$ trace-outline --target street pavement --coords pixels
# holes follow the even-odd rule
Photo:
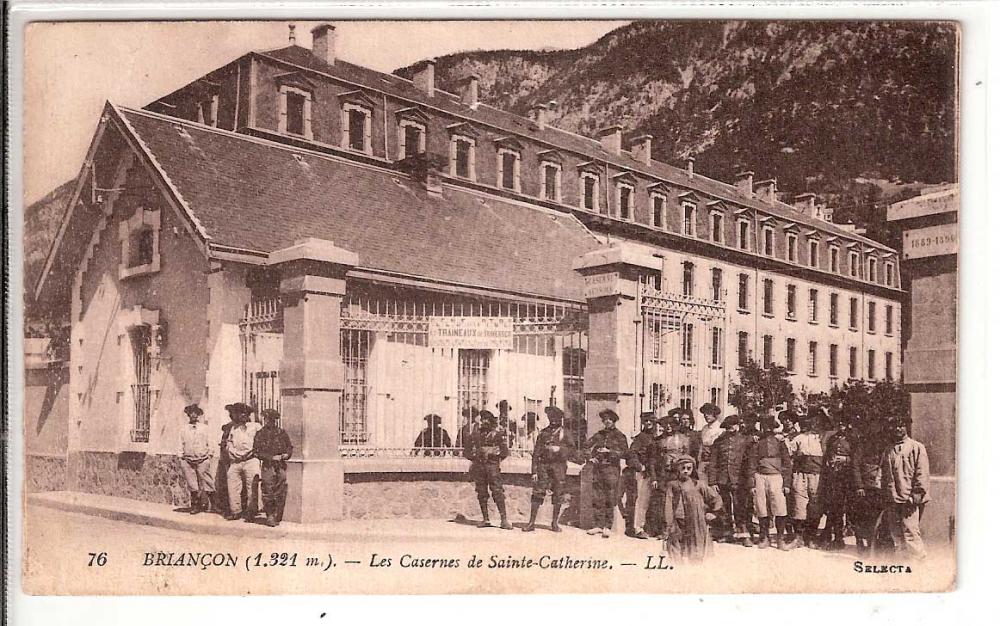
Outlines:
[[[99,514],[53,508],[53,502],[29,498],[25,522],[25,587],[28,592],[51,594],[132,594],[403,593],[590,592],[705,593],[905,590],[944,590],[954,580],[953,560],[945,549],[932,550],[932,557],[916,565],[902,561],[859,559],[853,551],[830,552],[802,549],[786,552],[715,543],[712,559],[701,565],[675,563],[661,556],[661,542],[637,540],[618,535],[606,540],[569,526],[560,534],[541,528],[533,533],[476,528],[472,523],[443,520],[352,520],[321,525],[284,524],[274,529],[206,514],[191,516],[167,507],[155,516],[112,519]],[[866,572],[865,567],[887,565],[898,567]],[[179,527],[165,527],[172,516]]]

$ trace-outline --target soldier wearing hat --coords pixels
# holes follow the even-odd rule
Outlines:
[[[254,438],[262,426],[249,420],[255,409],[245,403],[239,402],[225,406],[233,423],[228,430],[225,445],[229,461],[227,472],[227,485],[230,513],[226,516],[230,521],[244,517],[245,521],[249,522],[256,518],[260,472],[260,462],[253,453]],[[246,503],[240,495],[246,490]]]
[[[793,541],[793,547],[812,546],[816,541],[822,510],[819,495],[819,487],[824,455],[823,438],[820,428],[824,415],[818,407],[810,407],[804,421],[803,430],[792,438],[789,444],[789,450],[792,461],[791,510]]]
[[[853,459],[858,443],[851,426],[852,417],[848,411],[842,409],[837,416],[837,428],[826,440],[820,483],[819,494],[826,520],[823,542],[829,550],[842,550],[846,547],[844,541],[845,516],[857,489],[853,467]]]
[[[531,499],[531,510],[528,524],[522,529],[526,532],[534,531],[537,514],[547,492],[551,492],[551,500],[553,508],[551,529],[555,532],[561,532],[558,522],[562,504],[564,484],[567,470],[567,463],[574,449],[575,444],[570,434],[563,426],[564,414],[562,410],[553,406],[545,407],[545,413],[549,423],[538,435],[532,455],[532,473],[533,487]]]
[[[492,526],[489,519],[488,501],[491,493],[501,518],[500,527],[506,530],[513,529],[508,520],[500,465],[501,461],[509,456],[509,450],[506,433],[498,427],[498,420],[489,410],[481,410],[480,415],[480,426],[470,434],[468,444],[465,449],[467,458],[471,461],[470,475],[475,485],[476,492],[483,519],[478,527],[483,528]]]
[[[628,442],[626,436],[615,427],[619,417],[613,410],[605,409],[598,413],[604,428],[592,436],[582,447],[589,453],[589,462],[592,466],[593,472],[594,509],[595,527],[588,530],[588,534],[599,534],[610,539],[621,467],[621,460],[628,451]]]
[[[271,407],[262,412],[264,426],[255,435],[253,446],[253,453],[260,463],[261,493],[263,507],[267,526],[276,526],[282,521],[287,492],[287,484],[286,477],[287,461],[291,456],[293,448],[287,433],[279,425],[280,413]]]
[[[208,427],[201,419],[204,412],[197,404],[190,404],[183,409],[190,423],[180,429],[181,448],[181,467],[190,495],[189,514],[195,514],[210,509],[215,489],[215,481],[212,449]]]
[[[627,525],[626,535],[648,540],[649,536],[646,532],[646,520],[652,489],[648,457],[649,446],[655,437],[655,420],[653,411],[640,414],[641,430],[633,439],[626,456],[626,466],[623,472],[623,479],[626,501],[624,517]]]
[[[711,459],[708,465],[707,481],[709,485],[717,489],[722,499],[723,506],[720,521],[722,539],[728,541],[734,537],[734,527],[736,532],[736,538],[747,544],[751,542],[748,532],[750,513],[740,480],[744,455],[751,438],[741,430],[741,421],[738,415],[729,415],[722,421],[723,433],[715,441],[711,447]]]
[[[771,519],[774,519],[777,532],[777,547],[783,550],[790,549],[784,540],[787,511],[786,495],[790,492],[791,478],[791,463],[787,448],[775,435],[773,431],[779,426],[774,418],[766,415],[759,423],[761,433],[759,439],[749,445],[745,454],[743,473],[743,481],[752,492],[755,512],[760,524],[760,536],[757,543],[758,548],[769,548],[769,531]]]
[[[925,446],[909,436],[910,418],[905,415],[896,415],[887,422],[889,443],[883,455],[881,467],[882,489],[890,531],[895,549],[917,559],[926,558],[926,551],[922,540],[919,522],[926,504],[930,502],[929,489],[929,460]]]

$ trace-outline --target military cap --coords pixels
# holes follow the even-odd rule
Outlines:
[[[791,421],[796,424],[799,420],[799,417],[792,411],[787,409],[780,411],[777,415],[777,420],[780,422],[786,421]]]
[[[555,406],[548,406],[543,409],[547,417],[551,423],[551,421],[562,421],[565,419],[565,415],[563,411],[559,408]]]
[[[609,419],[616,423],[619,419],[619,416],[613,410],[609,409],[602,409],[599,414],[600,419]]]
[[[254,413],[255,409],[249,405],[241,402],[225,405],[225,409],[229,412],[239,415],[250,415]]]
[[[682,463],[691,463],[693,466],[695,463],[695,459],[691,456],[686,454],[682,454],[674,460],[673,467],[676,469],[678,469]]]
[[[261,416],[264,420],[280,420],[280,413],[275,409],[271,408],[267,408],[262,411]]]
[[[488,410],[480,410],[479,416],[482,421],[487,422],[496,423],[497,417],[493,413]]]
[[[184,413],[189,415],[193,414],[202,415],[205,413],[204,412],[197,403],[192,404],[188,405],[184,408]]]
[[[675,407],[670,409],[667,413],[666,417],[675,417],[680,415],[682,411],[681,407]]]
[[[656,421],[653,411],[645,411],[640,413],[640,421],[644,423],[647,422],[652,422]]]
[[[723,419],[721,426],[723,428],[728,428],[735,425],[739,425],[741,421],[738,415],[732,414]]]
[[[716,405],[709,402],[705,402],[699,409],[701,413],[709,415],[717,416],[721,414],[721,409]]]

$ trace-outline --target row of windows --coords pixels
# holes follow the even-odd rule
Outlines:
[[[798,320],[798,290],[796,285],[786,285],[785,316],[788,321]],[[820,312],[819,291],[815,289],[807,289],[807,322],[815,324],[819,323]],[[762,302],[763,316],[774,316],[774,280],[764,278]],[[740,273],[738,284],[738,309],[743,312],[749,312],[749,275]],[[839,327],[839,294],[832,291],[829,295],[829,326]],[[859,327],[859,297],[850,297],[848,309],[849,314],[848,328],[856,331]],[[869,300],[867,315],[867,332],[877,333],[877,303]],[[890,304],[884,304],[884,333],[891,336],[894,332],[894,307]]]
[[[819,346],[817,341],[810,341],[807,345],[806,373],[810,376],[819,376]],[[829,344],[827,355],[827,373],[830,378],[840,378],[840,346],[836,344]],[[797,372],[797,339],[787,337],[785,348],[785,368],[792,373]],[[737,349],[739,366],[744,366],[750,361],[749,335],[747,332],[739,332]],[[847,376],[850,380],[859,378],[858,348],[851,345],[848,349],[848,369]],[[762,363],[769,365],[774,364],[774,336],[764,335],[762,339]],[[876,380],[877,350],[869,349],[867,353],[865,377],[870,380]],[[883,379],[894,380],[894,356],[892,352],[884,352],[884,360]]]
[[[346,101],[342,107],[342,147],[367,154],[372,154],[371,134],[372,109],[360,104]],[[281,132],[311,137],[311,93],[292,87],[282,87]],[[450,175],[476,181],[476,138],[453,131],[450,146]],[[496,187],[521,193],[521,156],[519,148],[498,146]],[[398,123],[398,159],[426,153],[426,124],[415,119],[401,118]],[[862,268],[860,252],[852,250],[848,254],[847,272],[850,277],[895,286],[895,264],[890,261],[886,261],[884,273],[880,281],[876,257],[866,255],[866,264]],[[538,197],[562,204],[562,165],[554,159],[541,158]],[[618,219],[636,220],[635,185],[625,180],[615,182],[614,214]],[[579,174],[579,207],[594,212],[599,209],[600,177],[597,173],[582,170]],[[681,201],[681,235],[698,238],[698,208],[694,203]],[[725,246],[725,214],[719,209],[708,209],[708,237],[711,242]],[[666,228],[667,199],[664,194],[651,193],[651,225],[656,228]],[[751,251],[750,218],[741,216],[737,222],[735,246],[740,250]],[[763,255],[777,257],[774,225],[764,224],[760,232]],[[820,268],[820,242],[819,233],[808,236],[806,262],[809,267]],[[799,265],[799,234],[787,232],[785,260]],[[839,246],[829,244],[828,248],[829,272],[841,274]]]

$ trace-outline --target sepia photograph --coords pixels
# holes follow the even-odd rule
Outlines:
[[[133,595],[945,592],[956,582],[960,44],[960,21],[713,19],[407,21],[326,20],[29,22],[23,30],[23,298],[11,301],[23,314],[23,414],[10,422],[23,438],[22,587],[30,595]]]

